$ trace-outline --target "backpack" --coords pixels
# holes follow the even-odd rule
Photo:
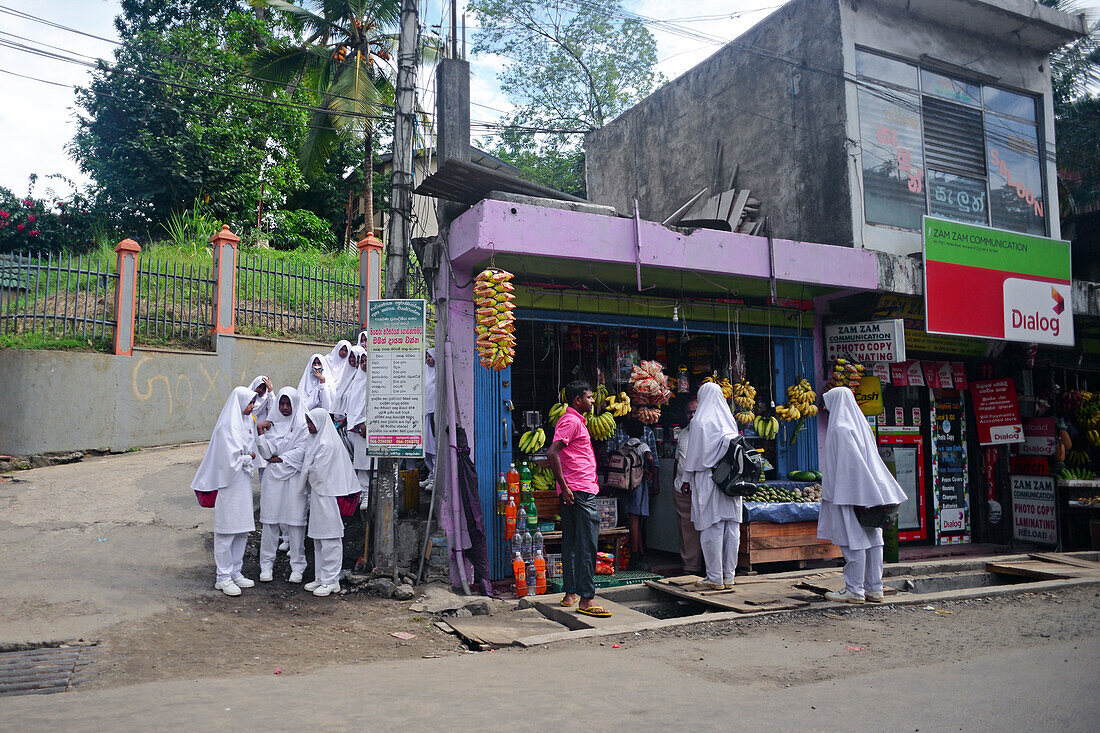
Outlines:
[[[738,435],[731,439],[725,454],[712,469],[712,477],[719,490],[727,496],[735,497],[750,493],[755,490],[763,469],[764,461],[762,454],[747,443],[743,436]]]
[[[642,484],[644,473],[644,464],[632,448],[624,446],[608,453],[607,466],[607,477],[604,485],[614,493],[628,493]]]

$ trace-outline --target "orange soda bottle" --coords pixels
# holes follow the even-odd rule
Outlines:
[[[510,498],[507,506],[505,510],[505,539],[510,541],[516,532],[517,512],[517,506],[515,501]]]
[[[506,476],[506,481],[508,488],[509,499],[514,500],[518,507],[520,503],[520,476],[517,470],[514,462],[512,462]]]
[[[536,554],[534,561],[536,576],[535,580],[536,584],[536,594],[541,595],[547,593],[546,562],[540,549]]]
[[[527,595],[528,588],[527,584],[525,564],[519,552],[514,555],[513,564],[513,570],[515,582],[516,595],[521,598]]]

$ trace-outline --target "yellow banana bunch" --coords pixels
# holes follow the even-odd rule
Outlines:
[[[750,411],[744,411],[738,412],[733,415],[739,424],[746,426],[754,424],[755,420],[757,419],[754,413]]]
[[[787,397],[787,404],[782,408],[777,408],[776,412],[780,419],[791,421],[815,416],[818,412],[818,408],[815,402],[817,396],[808,380],[802,378],[800,381],[788,387],[786,391]],[[789,417],[784,417],[785,413]]]
[[[566,411],[568,406],[563,402],[558,402],[551,407],[548,414],[548,418],[551,426],[557,425],[555,424]]]
[[[605,398],[606,406],[606,411],[610,413],[616,418],[620,418],[628,414],[631,408],[631,402],[629,397],[624,391],[617,395],[610,395]]]
[[[615,430],[616,426],[614,416],[609,412],[605,412],[597,416],[594,412],[590,412],[585,415],[587,429],[594,440],[601,441],[606,440],[611,437]]]
[[[1086,432],[1086,436],[1089,443],[1094,446],[1100,446],[1100,430],[1095,429],[1091,429]]]
[[[521,453],[530,454],[540,451],[545,444],[546,436],[544,429],[541,427],[535,430],[525,432],[521,437],[518,446]]]
[[[751,410],[755,405],[757,390],[746,378],[731,386],[731,392],[735,405],[744,410]]]

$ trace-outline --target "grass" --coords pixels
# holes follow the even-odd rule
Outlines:
[[[87,350],[111,353],[113,349],[113,341],[104,339],[83,339],[76,337],[55,338],[38,333],[19,333],[15,334],[0,334],[0,349],[15,348],[41,350]]]

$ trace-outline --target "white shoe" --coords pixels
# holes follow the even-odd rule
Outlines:
[[[283,552],[288,552],[290,548],[289,542],[286,539],[282,540],[278,546],[278,551]]]
[[[320,587],[320,586],[324,584],[320,581],[315,579],[314,581],[311,581],[303,586],[305,591],[313,591]]]
[[[293,570],[288,578],[288,582],[298,584],[296,583],[301,583],[303,579],[303,575],[302,571]]]
[[[231,578],[223,581],[219,581],[214,585],[214,589],[222,591],[225,595],[234,597],[241,595],[241,589]]]
[[[334,584],[322,584],[313,590],[313,595],[320,597],[327,596],[340,590],[339,582]]]
[[[262,582],[269,582],[273,580],[273,570],[270,568],[265,568],[260,571],[259,580]]]
[[[883,591],[876,592],[866,591],[865,596],[866,601],[874,603],[883,603],[885,599]]]
[[[858,595],[850,592],[846,587],[838,592],[826,592],[825,597],[828,601],[856,604],[863,604],[865,600],[864,596]]]
[[[237,586],[241,588],[249,588],[254,586],[255,582],[249,579],[242,574],[236,574],[232,579]]]

